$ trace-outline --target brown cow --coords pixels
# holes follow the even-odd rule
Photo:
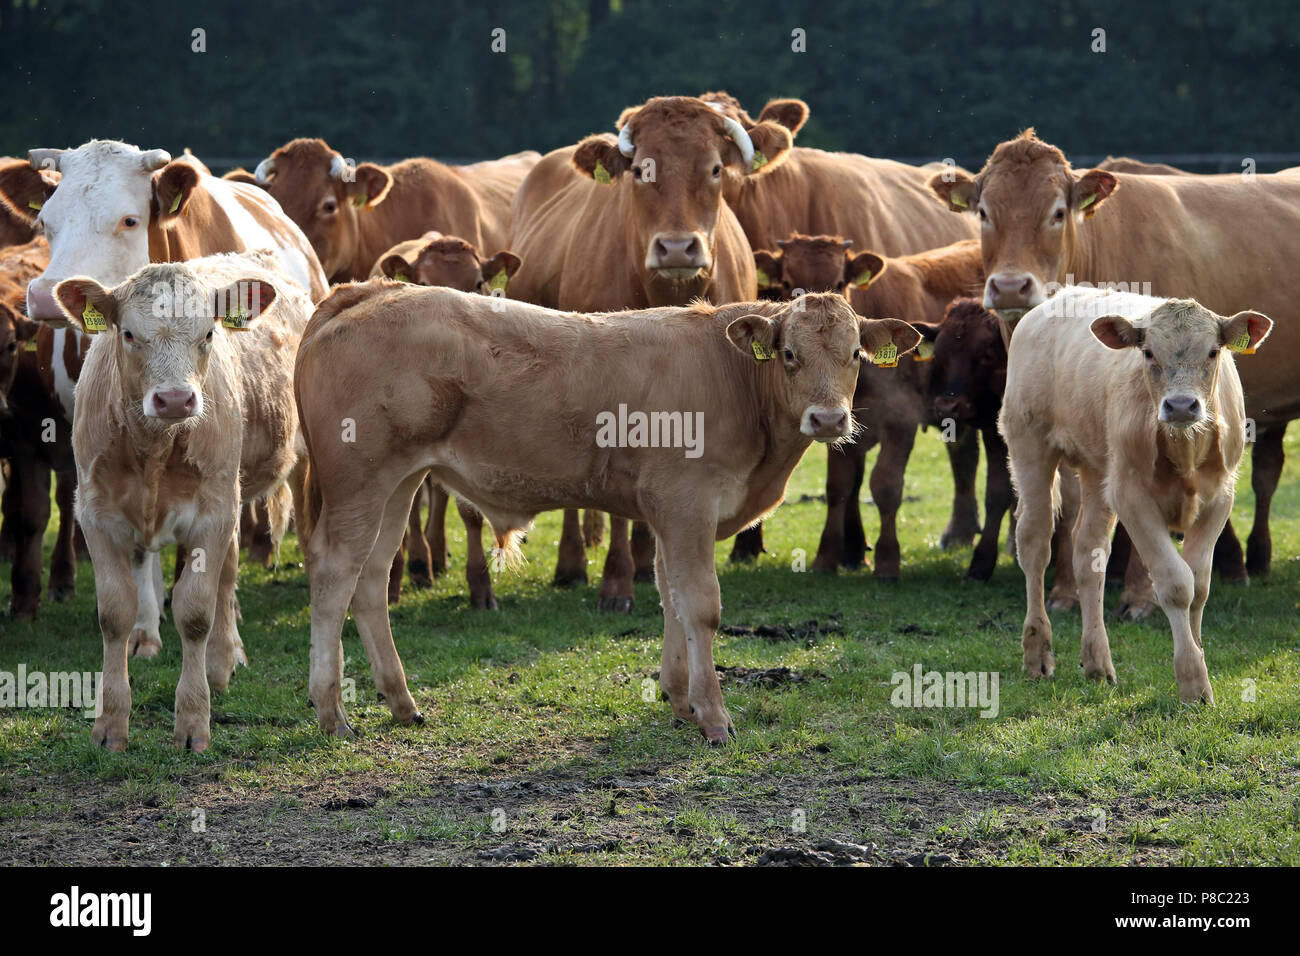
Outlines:
[[[890,581],[899,578],[901,557],[895,521],[903,498],[904,475],[919,425],[936,423],[929,396],[930,361],[914,353],[893,368],[861,367],[853,405],[863,429],[851,443],[838,444],[829,451],[827,477],[827,518],[812,568],[833,573],[839,565],[856,566],[864,561],[866,545],[858,503],[867,452],[879,442],[881,449],[869,482],[880,517],[880,533],[875,546],[874,575]],[[982,281],[979,246],[974,239],[913,255],[889,259],[870,251],[850,253],[851,240],[828,236],[812,237],[797,234],[778,243],[779,250],[755,252],[756,265],[767,286],[786,298],[807,291],[834,291],[848,296],[857,314],[870,318],[896,317],[909,322],[939,322],[950,300],[978,289]],[[940,542],[946,547],[971,540],[978,529],[978,510],[973,490],[979,450],[974,430],[958,429],[947,443],[955,484],[952,518]]]
[[[897,320],[861,321],[839,295],[809,295],[795,305],[766,303],[676,308],[587,316],[510,302],[503,312],[483,296],[373,282],[340,288],[316,311],[299,350],[294,382],[311,461],[313,527],[309,533],[312,631],[309,692],[323,732],[350,735],[343,704],[341,630],[350,605],[377,687],[398,721],[420,720],[392,640],[385,590],[389,567],[405,528],[412,497],[427,473],[473,503],[490,521],[505,554],[538,512],[560,508],[594,508],[648,522],[657,539],[657,579],[664,610],[665,639],[660,681],[677,717],[694,722],[710,743],[721,744],[735,732],[720,692],[711,649],[721,612],[713,545],[778,507],[789,476],[812,441],[839,441],[853,429],[850,405],[859,361],[889,345],[902,353],[917,344],[918,333]],[[695,457],[681,447],[613,440],[610,420],[620,406],[677,419],[680,439],[688,417],[705,429]],[[355,442],[340,440],[339,421],[355,420]]]
[[[4,203],[0,201],[0,247],[15,245],[22,245],[31,241],[35,235],[30,218],[18,214],[8,208]],[[9,157],[0,157],[0,179],[4,178],[4,173],[10,166],[28,167],[27,161]]]
[[[662,97],[624,111],[618,122],[619,136],[596,135],[545,156],[530,173],[516,196],[511,247],[524,261],[512,284],[512,297],[553,308],[591,312],[685,304],[698,297],[721,303],[754,299],[757,293],[751,249],[723,194],[731,175],[758,180],[774,173],[785,160],[792,142],[788,129],[770,121],[744,126],[694,97]],[[635,565],[623,517],[614,517],[598,607],[626,612],[632,608]],[[576,512],[565,516],[556,583],[586,581],[585,547]]]
[[[1174,175],[1187,176],[1193,174],[1171,165],[1159,163],[1151,163],[1127,157],[1117,157],[1109,156],[1094,168],[1107,171],[1146,175]]]
[[[378,257],[396,243],[421,236],[430,229],[462,237],[480,249],[505,249],[515,191],[539,157],[535,152],[524,152],[501,159],[462,167],[449,166],[428,158],[411,158],[387,167],[371,163],[352,164],[321,139],[297,139],[281,146],[259,164],[253,174],[308,236],[331,282],[367,279]]]
[[[1284,460],[1282,442],[1288,421],[1300,414],[1300,382],[1289,359],[1300,349],[1300,317],[1293,318],[1300,291],[1290,285],[1300,253],[1300,178],[1293,174],[1152,176],[1092,170],[1075,173],[1061,150],[1039,140],[1031,129],[997,147],[978,176],[935,177],[931,184],[953,211],[979,215],[987,280],[984,305],[1014,318],[1045,299],[1051,287],[1069,281],[1132,288],[1136,282],[1157,296],[1191,297],[1221,315],[1252,307],[1274,317],[1278,325],[1269,356],[1240,363],[1248,416],[1255,426],[1252,477],[1256,506],[1245,562],[1229,521],[1215,560],[1227,578],[1245,579],[1248,573],[1267,574],[1272,560],[1268,516]],[[1222,262],[1226,249],[1234,254],[1230,262]],[[1209,261],[1221,262],[1219,268],[1205,268]]]

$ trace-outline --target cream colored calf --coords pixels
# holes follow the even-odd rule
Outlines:
[[[1102,614],[1106,559],[1117,514],[1151,574],[1157,599],[1169,620],[1173,632],[1175,672],[1183,700],[1214,702],[1201,644],[1201,619],[1209,588],[1213,546],[1232,508],[1236,471],[1244,448],[1245,414],[1242,390],[1231,350],[1253,352],[1273,326],[1269,318],[1249,311],[1224,319],[1194,302],[1070,287],[1025,314],[1010,343],[1006,391],[999,424],[1008,446],[1012,473],[1019,494],[1017,554],[1026,577],[1027,609],[1023,632],[1024,669],[1031,678],[1054,674],[1050,624],[1043,602],[1043,578],[1059,493],[1055,481],[1060,462],[1076,467],[1080,481],[1080,514],[1075,530],[1073,563],[1082,614],[1081,659],[1087,677],[1116,681]],[[1170,530],[1185,534],[1181,556],[1170,537]]]

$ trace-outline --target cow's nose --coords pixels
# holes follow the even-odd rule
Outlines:
[[[698,233],[686,234],[674,234],[660,233],[652,239],[647,263],[651,269],[706,269],[710,264],[705,245]]]
[[[194,414],[196,403],[196,393],[191,389],[155,390],[152,399],[152,407],[156,417],[174,419],[186,418]]]
[[[27,289],[27,304],[28,316],[33,320],[50,322],[52,324],[64,324],[66,320],[53,295],[54,283],[39,277],[29,283]]]
[[[811,437],[819,439],[839,438],[848,434],[849,415],[847,411],[841,408],[810,408],[807,413],[807,434]]]
[[[959,420],[964,420],[973,417],[973,409],[968,396],[962,395],[941,395],[935,399],[934,406],[938,417],[943,418],[950,417]]]
[[[996,273],[989,276],[986,283],[984,307],[988,309],[1025,309],[1032,308],[1043,300],[1041,286],[1036,277],[1029,273]]]
[[[1201,403],[1198,397],[1190,396],[1168,396],[1162,401],[1160,413],[1161,420],[1167,423],[1191,423],[1201,419]]]

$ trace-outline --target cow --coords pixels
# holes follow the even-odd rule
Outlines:
[[[702,297],[716,304],[755,299],[757,291],[751,250],[740,225],[723,196],[732,176],[757,180],[773,174],[787,158],[792,140],[788,129],[770,120],[746,126],[695,97],[659,97],[623,111],[617,123],[618,135],[598,134],[544,156],[527,176],[515,199],[510,247],[524,260],[512,283],[511,298],[565,310],[593,312],[681,305]],[[650,534],[639,535],[636,558],[628,544],[625,518],[616,515],[611,522],[610,542],[598,604],[604,610],[631,611],[635,569],[652,561]],[[585,546],[576,512],[565,516],[555,583],[586,582]]]
[[[875,547],[874,576],[883,580],[896,580],[900,574],[901,555],[896,528],[897,513],[903,499],[904,476],[918,426],[941,424],[934,416],[929,395],[930,354],[913,353],[894,367],[862,366],[853,405],[863,430],[850,441],[829,450],[826,488],[827,516],[812,569],[832,573],[841,565],[853,567],[864,563],[866,546],[858,501],[867,452],[878,443],[881,449],[870,479],[871,493],[880,515],[880,531]],[[951,299],[979,289],[983,279],[977,240],[966,240],[915,255],[889,258],[870,251],[851,252],[852,241],[838,236],[804,236],[797,233],[777,243],[778,249],[755,252],[756,266],[765,286],[787,299],[805,291],[832,291],[847,296],[857,314],[871,318],[896,317],[908,322],[940,322]],[[952,518],[940,541],[946,548],[970,540],[979,525],[974,489],[979,447],[974,431],[964,428],[955,430],[947,444],[955,485]]]
[[[34,238],[35,232],[29,219],[12,211],[4,204],[0,202],[0,248],[26,244]],[[26,161],[10,157],[0,157],[0,178],[2,178],[10,166],[28,166]]]
[[[974,298],[959,298],[950,303],[940,323],[911,323],[934,348],[928,387],[934,418],[978,431],[982,436],[987,466],[985,504],[985,520],[966,575],[971,580],[989,580],[996,566],[999,536],[1003,519],[1015,503],[1007,460],[1007,448],[996,426],[1005,388],[1007,356],[999,321]]]
[[[795,303],[696,304],[599,315],[559,312],[512,300],[505,304],[451,290],[373,283],[339,287],[318,309],[301,341],[294,384],[309,456],[311,624],[312,640],[309,691],[321,731],[351,735],[342,700],[341,631],[349,605],[371,663],[375,684],[397,721],[420,720],[392,640],[384,588],[406,524],[412,497],[427,473],[474,504],[491,523],[504,556],[514,554],[518,535],[538,512],[560,508],[593,508],[647,522],[655,534],[657,583],[664,609],[665,642],[659,683],[678,717],[696,724],[711,745],[735,735],[713,668],[712,643],[721,616],[713,544],[777,508],[790,475],[812,441],[839,442],[854,428],[850,404],[860,362],[887,348],[907,352],[920,335],[898,320],[860,321],[840,294],[809,295]],[[689,417],[699,442],[683,447],[617,440],[611,419],[622,406],[678,420],[681,439]],[[340,441],[338,423],[344,417],[356,421],[355,442]]]
[[[1109,156],[1094,168],[1106,171],[1146,175],[1171,175],[1188,176],[1193,174],[1171,165],[1160,163],[1151,163],[1127,157],[1117,157]]]
[[[61,280],[53,293],[69,321],[87,331],[99,328],[77,386],[73,438],[78,476],[77,512],[94,565],[98,615],[104,643],[102,710],[91,731],[94,742],[111,750],[126,749],[131,698],[127,666],[138,595],[152,571],[148,555],[175,543],[188,558],[171,601],[173,620],[182,639],[182,669],[176,692],[173,743],[201,753],[210,744],[210,691],[224,692],[236,666],[247,661],[234,617],[238,551],[237,525],[241,499],[265,499],[273,507],[303,452],[291,388],[295,347],[313,308],[309,296],[264,253],[214,255],[182,263],[151,264],[111,289],[86,276]],[[288,515],[275,522],[282,533]]]
[[[381,277],[426,286],[444,286],[466,292],[505,295],[509,281],[520,265],[519,256],[504,250],[484,260],[472,244],[463,239],[431,231],[417,239],[402,241],[381,255],[372,269],[371,278]],[[405,548],[410,547],[409,571],[414,585],[425,586],[446,570],[445,514],[448,496],[444,487],[427,480],[412,507],[407,538],[395,559],[390,577],[388,597],[390,605],[398,601]],[[491,587],[491,578],[482,544],[483,517],[463,501],[456,502],[467,534],[466,574],[472,608],[497,609],[497,603]],[[429,519],[425,529],[420,524],[420,499],[427,495],[429,502]]]
[[[1268,335],[1273,323],[1261,313],[1245,310],[1225,319],[1194,301],[1074,287],[1062,290],[1024,315],[1010,344],[1006,390],[999,425],[1009,450],[1012,475],[1018,494],[1017,553],[1025,573],[1027,606],[1023,632],[1023,667],[1031,679],[1054,674],[1050,620],[1043,605],[1043,579],[1053,522],[1058,466],[1063,460],[1078,469],[1081,506],[1075,531],[1073,560],[1082,616],[1081,663],[1088,679],[1117,682],[1103,618],[1104,560],[1117,515],[1153,578],[1157,598],[1170,623],[1174,644],[1174,669],[1182,701],[1214,703],[1202,647],[1201,620],[1209,590],[1213,548],[1233,506],[1235,477],[1245,444],[1246,408],[1232,351],[1252,353]],[[1184,534],[1181,556],[1170,536],[1171,530]]]
[[[397,242],[418,237],[431,229],[463,238],[479,249],[504,249],[508,235],[511,205],[517,188],[539,157],[536,152],[523,152],[502,159],[461,167],[449,166],[428,158],[411,158],[387,167],[367,162],[353,164],[321,139],[298,138],[282,145],[256,166],[253,176],[307,234],[331,282],[367,279],[377,258]]]
[[[1145,175],[1092,169],[1075,173],[1063,153],[1028,130],[996,148],[977,177],[962,172],[933,178],[931,186],[952,210],[979,218],[986,279],[984,304],[1012,322],[1065,281],[1133,287],[1135,282],[1154,295],[1190,297],[1221,315],[1255,307],[1280,323],[1269,356],[1243,363],[1240,372],[1246,397],[1246,414],[1255,424],[1252,477],[1256,508],[1244,562],[1230,521],[1216,550],[1216,563],[1226,579],[1245,580],[1249,574],[1266,575],[1272,565],[1268,515],[1284,461],[1282,441],[1288,421],[1300,414],[1300,383],[1288,358],[1300,348],[1300,320],[1292,319],[1300,291],[1290,284],[1300,252],[1300,177],[1293,174]],[[1206,261],[1221,261],[1226,249],[1232,256],[1221,268],[1206,269]]]

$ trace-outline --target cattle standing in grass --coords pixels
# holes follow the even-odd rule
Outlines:
[[[501,312],[485,298],[446,290],[373,283],[340,288],[316,311],[299,351],[294,383],[311,461],[312,529],[310,535],[312,650],[309,689],[322,731],[350,734],[342,701],[341,629],[350,604],[378,689],[399,721],[419,719],[392,641],[385,591],[391,559],[401,540],[413,495],[427,473],[480,508],[505,551],[538,512],[560,508],[594,508],[648,522],[657,539],[657,579],[664,610],[665,640],[660,681],[677,717],[694,722],[711,743],[722,743],[733,732],[714,670],[711,644],[721,616],[713,545],[778,507],[791,472],[813,440],[840,441],[852,431],[851,399],[859,363],[887,345],[905,353],[920,337],[902,321],[860,321],[840,295],[809,295],[795,304],[706,305],[591,316],[556,312],[513,301]],[[600,422],[621,406],[700,416],[704,430],[697,458],[678,447],[619,447],[598,441]],[[340,441],[339,422],[356,421],[355,442]],[[369,358],[375,353],[390,357],[381,367]]]
[[[148,555],[174,543],[186,556],[185,568],[173,591],[172,616],[182,639],[182,670],[176,692],[174,743],[202,752],[209,744],[209,690],[224,691],[237,663],[246,663],[235,620],[235,590],[238,553],[237,522],[241,498],[283,501],[283,489],[302,449],[291,390],[294,349],[313,307],[307,295],[276,271],[269,256],[248,253],[149,266],[111,290],[86,277],[64,280],[55,288],[58,300],[73,323],[104,326],[92,346],[78,385],[73,439],[79,480],[77,510],[94,566],[99,619],[104,641],[102,712],[94,724],[93,740],[112,749],[125,749],[131,700],[127,665],[138,596],[152,570]],[[274,524],[282,534],[288,512],[273,509]]]
[[[880,532],[875,547],[874,575],[891,580],[899,578],[901,554],[896,531],[897,513],[902,503],[905,471],[919,425],[937,425],[929,395],[930,361],[914,353],[891,368],[862,367],[853,406],[863,429],[851,442],[835,446],[829,451],[826,489],[827,515],[813,569],[832,573],[839,565],[858,566],[865,560],[866,543],[858,501],[867,452],[879,442],[881,450],[870,478],[871,493],[880,515]],[[952,298],[977,290],[982,281],[979,247],[974,239],[918,254],[888,259],[873,252],[850,252],[851,242],[837,237],[795,235],[778,243],[779,250],[755,252],[755,262],[767,285],[788,298],[792,289],[843,292],[860,315],[872,318],[896,317],[909,322],[939,322]],[[974,489],[979,449],[974,431],[962,427],[947,444],[955,485],[952,517],[940,541],[946,547],[970,541],[979,525]]]
[[[1041,141],[1030,130],[998,146],[976,178],[961,172],[930,184],[953,210],[979,216],[987,280],[984,305],[1012,319],[1045,299],[1051,283],[1126,283],[1157,295],[1190,297],[1222,315],[1257,307],[1279,322],[1270,356],[1244,363],[1241,369],[1247,412],[1255,427],[1252,476],[1256,512],[1244,562],[1230,521],[1216,550],[1216,563],[1230,580],[1268,572],[1272,555],[1267,516],[1283,465],[1283,437],[1288,421],[1300,414],[1300,382],[1291,359],[1300,349],[1300,320],[1295,317],[1298,294],[1295,263],[1300,260],[1300,177],[1290,172],[1254,175],[1142,175],[1093,169],[1075,173],[1060,150]]]
[[[1245,442],[1245,413],[1241,385],[1230,349],[1252,353],[1272,328],[1269,318],[1245,311],[1225,320],[1192,300],[1165,300],[1133,294],[1075,288],[1064,289],[1022,318],[1010,345],[1006,392],[1000,419],[1018,495],[1017,553],[1026,577],[1027,610],[1023,632],[1024,669],[1030,677],[1053,676],[1051,626],[1043,602],[1043,580],[1057,499],[1056,476],[1062,460],[1078,469],[1081,501],[1073,558],[1082,616],[1081,663],[1089,679],[1116,681],[1102,614],[1106,554],[1117,514],[1154,579],[1156,596],[1173,629],[1175,672],[1182,700],[1214,702],[1201,643],[1201,618],[1209,590],[1213,548],[1233,505],[1235,476]],[[1171,540],[1170,530],[1184,533],[1182,555]]]

